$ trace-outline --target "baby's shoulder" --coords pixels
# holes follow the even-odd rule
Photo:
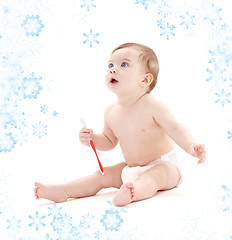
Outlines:
[[[147,106],[149,106],[154,107],[163,105],[163,103],[155,97],[149,94],[146,96],[145,102]]]
[[[168,111],[168,109],[166,105],[161,101],[155,97],[151,95],[147,98],[147,102],[146,105],[148,109],[148,111],[150,111],[154,117],[158,115],[161,115]]]
[[[111,113],[114,108],[116,103],[114,103],[110,105],[106,108],[105,112],[105,116],[107,116]]]

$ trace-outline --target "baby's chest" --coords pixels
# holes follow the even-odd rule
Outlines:
[[[133,114],[124,114],[126,115],[121,114],[120,116],[116,115],[112,117],[109,124],[116,137],[120,140],[121,138],[128,137],[133,138],[146,135],[154,131],[157,127],[157,126],[152,116],[153,115]]]

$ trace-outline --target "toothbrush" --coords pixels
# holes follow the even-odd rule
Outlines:
[[[104,175],[104,170],[98,156],[95,146],[92,140],[90,140],[90,144],[96,156],[98,162],[99,168],[100,173],[103,175]],[[85,127],[86,129],[86,123],[84,119],[82,118],[80,118],[81,123],[84,129]]]

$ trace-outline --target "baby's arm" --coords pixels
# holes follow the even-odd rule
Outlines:
[[[188,129],[179,122],[176,119],[173,115],[168,109],[167,107],[160,102],[159,101],[155,101],[155,106],[156,112],[154,116],[155,121],[165,130],[169,137],[173,139],[180,147],[188,153],[195,157],[199,159],[198,163],[203,163],[206,159],[206,153],[204,144],[197,144],[197,143]]]
[[[80,141],[83,145],[89,146],[90,140],[92,140],[97,150],[104,151],[110,150],[114,148],[117,144],[117,139],[109,138],[104,132],[102,133],[97,134],[93,133],[92,129],[82,128],[79,133],[79,137]]]
[[[109,127],[106,120],[107,119],[108,111],[106,111],[105,114],[104,119],[105,117],[104,123],[104,127],[103,132],[98,134],[94,134],[92,129],[83,128],[80,130],[79,137],[80,140],[83,145],[89,146],[90,139],[91,140],[92,140],[97,150],[103,151],[107,151],[112,149],[117,145],[118,141],[118,140],[115,136],[112,131]]]

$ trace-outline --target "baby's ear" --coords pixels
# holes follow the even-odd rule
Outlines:
[[[147,87],[152,83],[153,79],[153,75],[151,73],[147,73],[144,78],[140,84],[142,87]]]

